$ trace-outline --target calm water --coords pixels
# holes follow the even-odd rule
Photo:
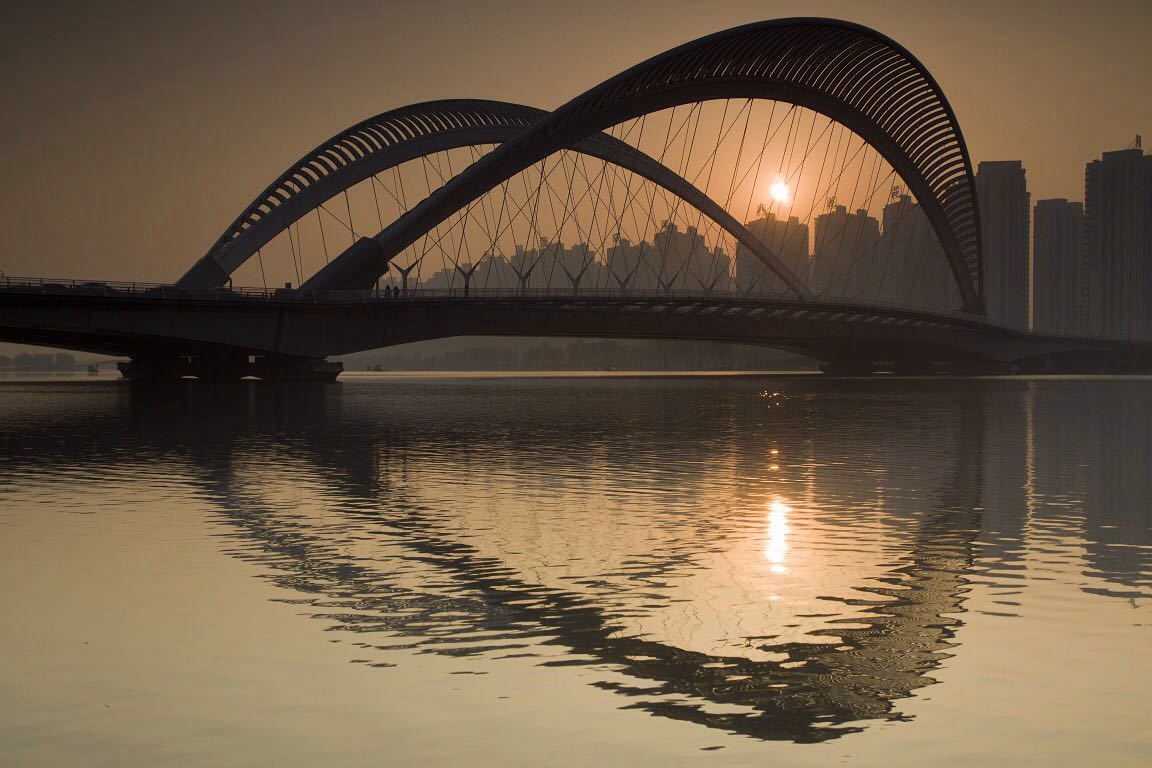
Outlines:
[[[0,762],[6,765],[832,765],[1148,765],[1152,760],[1152,380],[825,381],[806,378],[354,378],[326,389],[278,392],[256,384],[221,393],[195,387],[159,395],[109,381],[0,383]]]

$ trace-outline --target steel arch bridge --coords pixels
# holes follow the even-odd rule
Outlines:
[[[472,99],[437,101],[401,107],[356,124],[311,150],[258,195],[181,279],[169,286],[9,279],[0,289],[0,339],[132,356],[125,375],[147,377],[197,376],[331,379],[341,370],[324,357],[412,341],[469,334],[701,339],[762,344],[808,355],[836,372],[1142,369],[1152,367],[1152,344],[1037,336],[985,323],[983,265],[972,165],[955,115],[937,82],[910,52],[886,36],[860,25],[828,19],[798,18],[749,24],[707,36],[657,55],[597,85],[551,112],[509,103]],[[877,155],[859,222],[883,179],[899,177],[911,194],[888,207],[916,211],[938,248],[911,249],[914,270],[934,262],[958,299],[958,312],[818,295],[807,253],[807,229],[791,216],[785,226],[803,230],[804,254],[763,228],[770,218],[741,222],[731,204],[737,185],[753,171],[738,155],[726,195],[717,193],[711,178],[719,148],[742,114],[747,135],[754,101],[792,105],[775,129],[773,106],[754,173],[793,109],[801,108],[827,121],[824,134],[796,149],[797,118],[789,125],[785,153],[803,164],[825,134],[825,154],[816,178],[819,193],[828,156],[841,163],[838,180],[866,147]],[[555,195],[547,170],[566,172],[568,198],[560,207],[558,234],[586,199],[615,215],[617,241],[635,177],[670,199],[663,237],[692,240],[690,258],[705,241],[692,226],[683,234],[670,222],[682,203],[737,248],[734,262],[714,248],[720,278],[740,269],[741,249],[776,281],[772,293],[714,290],[715,280],[694,291],[675,288],[671,281],[581,289],[581,277],[596,262],[586,239],[575,266],[562,265],[571,287],[528,287],[530,275],[547,248],[537,218],[544,189]],[[531,225],[541,243],[532,266],[511,265],[520,285],[468,291],[478,264],[447,253],[465,288],[408,289],[407,273],[419,263],[413,244],[431,241],[442,226],[465,228],[491,195],[511,199],[510,183],[540,168]],[[355,229],[348,191],[384,172],[463,148],[474,154],[465,169],[442,176],[414,206],[405,204],[385,223],[377,202],[378,231],[370,236]],[[347,204],[351,245],[306,278],[295,260],[300,221],[340,194]],[[233,290],[232,275],[281,235],[287,235],[301,284],[295,289]],[[716,147],[693,174],[690,147],[700,125],[700,104],[723,102]],[[649,153],[619,127],[671,111],[663,149]],[[688,159],[676,167],[668,153],[677,108],[689,106],[681,141]],[[602,191],[607,170],[629,174],[622,201]],[[404,290],[379,291],[380,281],[392,268],[404,275]],[[494,254],[503,221],[497,217],[485,256],[489,267],[501,260]],[[571,154],[603,164],[599,176],[590,179],[581,161],[562,165]],[[655,203],[634,220],[647,231],[657,216]],[[729,100],[746,103],[728,123]],[[573,203],[578,170],[587,187]],[[851,217],[829,201],[829,216]],[[404,252],[414,256],[407,268],[395,261]],[[832,126],[844,128],[833,151]],[[602,236],[609,237],[611,223],[600,222]],[[882,178],[880,161],[892,169]]]
[[[385,272],[388,261],[435,226],[505,180],[554,153],[625,120],[678,105],[721,98],[752,98],[784,100],[825,114],[863,137],[894,167],[920,201],[947,256],[966,312],[983,313],[981,244],[972,165],[956,117],[936,81],[913,55],[890,38],[860,25],[828,19],[787,19],[751,24],[704,37],[654,57],[594,87],[517,134],[450,181],[393,224],[334,260],[304,285],[316,289],[367,288]]]
[[[217,240],[209,251],[175,285],[190,288],[220,288],[228,282],[232,273],[271,240],[327,200],[380,173],[417,158],[450,149],[504,143],[548,113],[528,106],[484,100],[443,100],[399,108],[354,125],[312,150],[263,191]],[[801,297],[809,294],[799,279],[759,240],[722,207],[682,177],[628,144],[603,134],[593,134],[571,144],[576,151],[622,167],[670,191],[713,219],[753,252]]]

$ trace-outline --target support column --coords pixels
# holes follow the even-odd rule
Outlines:
[[[175,382],[188,377],[219,384],[231,384],[248,376],[272,382],[333,382],[343,370],[342,362],[328,362],[324,359],[286,355],[268,355],[251,357],[242,353],[229,351],[182,355],[135,355],[130,362],[117,364],[123,378],[137,382],[158,383]]]
[[[926,376],[940,374],[945,368],[941,365],[935,364],[928,360],[907,359],[895,360],[890,367],[893,374],[901,376]]]
[[[820,369],[825,375],[840,376],[871,376],[876,372],[873,363],[870,359],[861,357],[840,357],[821,364]]]
[[[229,351],[225,352],[192,355],[190,362],[191,372],[197,379],[212,381],[220,383],[237,382],[246,376],[252,375],[249,357],[245,354]]]
[[[251,367],[251,374],[267,381],[286,383],[325,383],[334,382],[343,370],[343,363],[331,361],[322,358],[314,358],[285,355],[257,356]]]
[[[247,355],[231,352],[159,355],[155,354],[134,355],[130,362],[116,364],[124,379],[150,383],[173,382],[188,377],[219,382],[238,381],[245,376],[252,375]]]
[[[117,363],[117,367],[123,378],[136,382],[151,382],[155,383],[177,381],[186,376],[192,375],[190,363],[188,356],[170,355],[143,355],[132,357],[130,361]]]
[[[945,373],[956,376],[990,376],[1007,375],[1017,372],[1012,364],[988,359],[990,360],[970,360],[954,362],[946,368]]]

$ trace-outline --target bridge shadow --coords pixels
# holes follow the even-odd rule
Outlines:
[[[774,392],[757,393],[744,382],[696,393],[682,382],[512,384],[507,395],[495,395],[483,384],[436,382],[434,394],[403,388],[381,401],[352,386],[292,389],[253,386],[209,394],[195,387],[164,392],[98,385],[80,396],[64,392],[37,414],[0,411],[14,462],[90,464],[130,460],[170,463],[214,510],[232,555],[257,563],[279,586],[292,590],[319,621],[352,634],[368,650],[396,648],[456,656],[530,655],[534,647],[552,649],[538,663],[596,668],[594,685],[628,698],[633,709],[756,738],[815,742],[857,732],[876,719],[905,719],[897,703],[934,682],[933,673],[956,650],[976,539],[986,527],[989,434],[1005,411],[1003,386],[975,387],[938,383],[918,405],[920,419],[902,418],[918,385],[806,381],[773,383]],[[872,454],[856,456],[862,470],[876,463],[898,468],[926,430],[938,434],[943,465],[888,478],[889,485],[925,492],[919,508],[892,506],[887,534],[899,546],[901,566],[890,568],[881,581],[846,585],[858,597],[828,599],[829,623],[799,639],[748,637],[750,652],[696,650],[672,639],[634,631],[627,618],[647,591],[684,581],[702,570],[702,554],[724,550],[724,524],[692,526],[693,541],[646,559],[626,576],[636,592],[617,599],[595,587],[542,581],[520,562],[460,529],[458,520],[417,489],[430,455],[449,453],[457,473],[484,473],[497,464],[522,472],[549,456],[582,455],[601,466],[623,467],[659,444],[677,452],[675,483],[657,490],[668,500],[692,499],[707,492],[717,456],[733,475],[752,476],[770,471],[764,457],[769,444],[804,468],[833,467],[860,443],[837,438],[835,428],[854,429],[847,414],[863,410],[892,428],[875,439]],[[270,460],[307,468],[322,498],[320,518],[269,493],[260,467]],[[811,482],[851,518],[853,506],[865,510],[877,487],[852,473]],[[999,527],[1023,527],[1024,506],[996,519]],[[763,409],[735,406],[762,393]],[[366,540],[374,555],[349,555]],[[1011,473],[991,481],[1012,483]],[[1010,391],[1027,399],[1027,387]]]

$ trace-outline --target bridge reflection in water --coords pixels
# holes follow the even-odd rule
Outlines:
[[[757,738],[817,742],[860,730],[870,721],[904,719],[900,701],[931,684],[942,662],[962,649],[966,592],[991,578],[979,558],[1008,562],[1020,555],[1020,546],[996,547],[1028,527],[1045,479],[1034,471],[1036,452],[1081,442],[1085,452],[1107,437],[1060,420],[1064,438],[1047,439],[1062,394],[1059,383],[1047,384],[1039,405],[1032,383],[831,388],[815,381],[784,383],[764,392],[747,380],[698,386],[690,381],[512,381],[434,382],[297,391],[258,388],[209,399],[190,388],[186,397],[113,389],[88,412],[65,409],[4,421],[16,473],[24,462],[93,466],[124,459],[177,466],[218,512],[234,555],[255,563],[300,597],[320,622],[354,634],[373,662],[386,666],[413,652],[455,655],[497,665],[501,657],[535,658],[544,666],[577,665],[591,670],[594,685],[626,697],[630,708]],[[1093,498],[1081,500],[1093,516],[1086,565],[1123,595],[1148,593],[1148,563],[1117,560],[1110,495],[1140,485],[1139,456],[1102,471],[1078,465]],[[1099,404],[1105,411],[1133,405],[1123,396]]]

